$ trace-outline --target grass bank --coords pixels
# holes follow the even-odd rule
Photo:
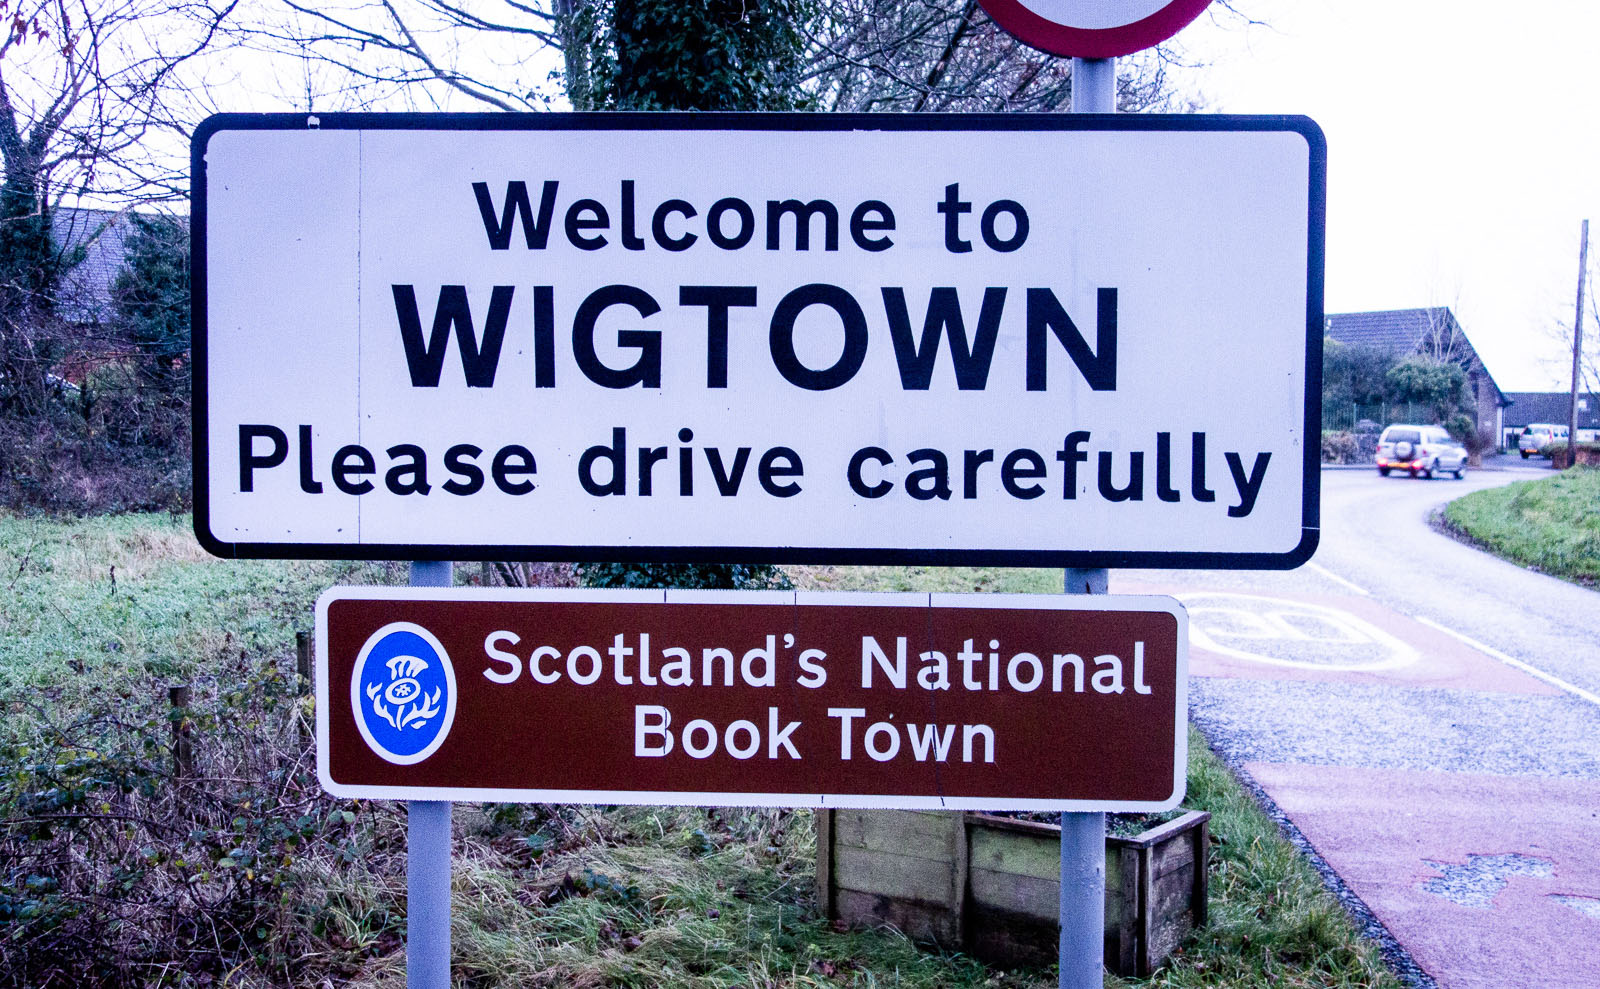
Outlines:
[[[0,514],[0,626],[4,635],[4,661],[0,663],[0,692],[11,693],[31,687],[60,692],[82,677],[139,673],[179,677],[211,667],[225,653],[270,657],[292,648],[294,631],[310,626],[309,603],[330,583],[403,582],[403,571],[392,565],[270,561],[222,561],[208,555],[194,539],[189,515],[158,513],[105,516],[82,520]]]
[[[1553,476],[1475,492],[1451,502],[1444,511],[1444,523],[1455,532],[1495,555],[1529,568],[1591,587],[1600,582],[1600,469],[1579,466]]]
[[[0,939],[0,986],[402,986],[404,979],[404,809],[393,802],[331,800],[317,786],[305,730],[311,710],[293,678],[292,632],[309,626],[314,596],[333,582],[403,582],[404,565],[213,561],[194,546],[186,518],[158,514],[57,522],[0,515],[0,620],[5,652],[0,667]],[[690,989],[864,987],[1038,989],[1056,985],[1049,970],[995,971],[966,957],[912,944],[892,930],[841,932],[816,915],[812,897],[815,833],[808,811],[461,804],[454,815],[455,983],[471,987],[662,986]],[[1193,732],[1188,805],[1213,811],[1212,925],[1192,938],[1174,963],[1149,980],[1110,980],[1115,987],[1302,986],[1390,989],[1397,986],[1311,869]],[[795,567],[795,582],[810,589],[1054,591],[1059,571]],[[175,725],[191,734],[195,764],[178,778],[168,746]],[[175,713],[166,706],[166,686],[181,681],[194,686],[190,708]]]

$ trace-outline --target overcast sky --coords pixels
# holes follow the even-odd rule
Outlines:
[[[1236,21],[1198,22],[1178,38],[1189,50],[1216,62],[1192,77],[1216,112],[1307,114],[1321,124],[1329,145],[1327,311],[1337,312],[1447,305],[1454,309],[1497,382],[1507,391],[1566,389],[1571,355],[1548,335],[1555,321],[1570,326],[1574,313],[1581,219],[1600,220],[1600,4],[1592,0],[1523,0],[1515,4],[1419,2],[1400,0],[1242,0],[1237,6],[1271,26],[1243,28]],[[1586,320],[1585,337],[1600,336],[1591,314]],[[1600,265],[1590,249],[1590,277]]]

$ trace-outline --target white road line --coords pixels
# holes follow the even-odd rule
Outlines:
[[[1371,596],[1369,591],[1344,578],[1343,578],[1324,567],[1314,562],[1307,562],[1307,566],[1331,580],[1362,596]]]
[[[1595,705],[1600,707],[1600,696],[1547,673],[1441,624],[1421,616],[1412,616],[1418,621],[1446,634],[1483,653]]]

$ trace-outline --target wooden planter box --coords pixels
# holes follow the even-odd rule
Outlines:
[[[1001,966],[1053,964],[1058,958],[1060,845],[1058,826],[976,813],[838,809],[817,811],[817,877],[819,906],[829,918],[851,926],[893,926],[914,939],[933,942]],[[1106,837],[1105,964],[1118,975],[1145,976],[1161,965],[1190,931],[1206,923],[1209,812],[1193,812],[1132,838]]]

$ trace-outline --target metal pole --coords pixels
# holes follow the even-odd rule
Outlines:
[[[1059,989],[1100,989],[1103,985],[1105,874],[1105,814],[1100,812],[1062,813],[1059,910],[1058,981]],[[1114,113],[1116,108],[1116,59],[1074,59],[1072,71],[1072,111],[1076,113]],[[1108,594],[1108,570],[1104,569],[1068,569],[1064,572],[1064,591],[1069,594]]]
[[[1101,812],[1063,812],[1060,817],[1061,826],[1058,967],[1059,989],[1101,989],[1103,982],[1105,887],[1105,815]],[[1064,589],[1067,594],[1106,594],[1108,585],[1108,571],[1104,569],[1065,569]]]
[[[1576,448],[1578,429],[1577,411],[1580,381],[1580,359],[1582,351],[1585,282],[1589,233],[1589,219],[1583,219],[1582,224],[1574,334],[1572,372],[1569,418],[1568,466],[1576,465]]]
[[[446,801],[408,801],[407,894],[407,989],[446,989],[450,984],[451,934],[451,803]],[[453,581],[451,562],[419,561],[411,563],[410,585],[418,587],[449,587]]]
[[[1116,113],[1116,59],[1090,59],[1074,58],[1071,77],[1072,89],[1071,96],[1072,102],[1071,113]]]

